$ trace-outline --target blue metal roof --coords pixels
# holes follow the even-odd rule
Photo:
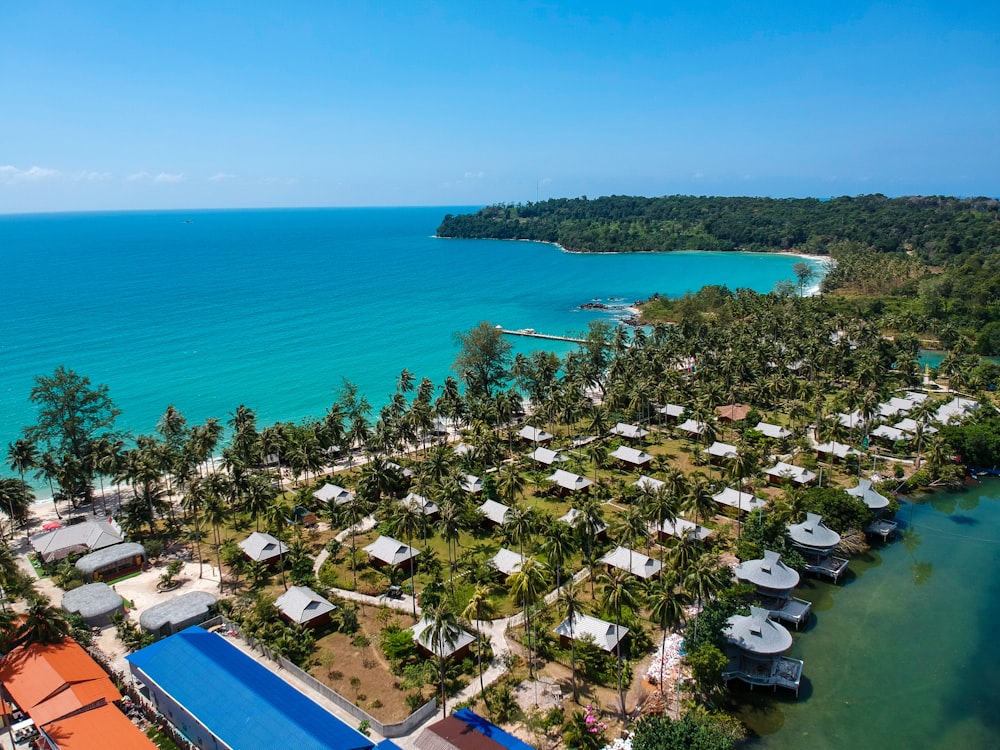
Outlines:
[[[373,742],[326,710],[220,636],[194,626],[129,655],[126,659],[233,750],[255,750],[272,747],[284,747],[299,750],[367,750],[373,747]]]
[[[467,708],[463,708],[453,713],[454,716],[475,730],[502,746],[508,750],[535,750],[532,746],[513,736]]]

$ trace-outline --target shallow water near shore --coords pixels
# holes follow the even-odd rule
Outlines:
[[[346,377],[378,408],[392,392],[402,368],[441,385],[457,352],[452,335],[485,320],[513,329],[529,327],[552,335],[584,331],[588,322],[611,314],[578,308],[596,299],[624,304],[657,292],[676,295],[711,283],[769,291],[778,280],[791,279],[798,258],[778,255],[702,253],[602,255],[574,254],[540,243],[435,239],[433,235],[444,214],[467,209],[420,208],[141,212],[0,216],[0,257],[4,270],[4,296],[0,306],[0,447],[6,447],[35,416],[28,399],[34,377],[64,365],[107,387],[122,412],[118,426],[134,434],[150,433],[171,402],[194,424],[213,416],[223,420],[241,403],[258,411],[258,426],[323,416]],[[519,352],[545,348],[565,353],[570,345],[522,338],[514,341]]]
[[[990,480],[964,491],[939,493],[904,503],[897,517],[908,526],[901,539],[851,561],[849,579],[838,586],[808,578],[796,595],[814,602],[814,621],[796,637],[791,655],[805,660],[801,697],[738,689],[737,697],[746,702],[740,717],[762,736],[747,744],[755,750],[854,750],[858,748],[905,748],[915,750],[1000,748],[1000,714],[995,707],[1000,694],[1000,640],[995,629],[1000,618],[1000,481]]]

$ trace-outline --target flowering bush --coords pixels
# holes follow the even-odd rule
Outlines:
[[[600,720],[592,706],[588,705],[585,709],[584,716],[587,729],[591,734],[597,734],[602,733],[606,730],[608,725],[604,722]]]

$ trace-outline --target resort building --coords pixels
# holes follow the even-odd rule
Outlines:
[[[112,581],[143,569],[147,561],[145,548],[141,544],[129,542],[117,544],[97,550],[81,557],[75,564],[76,569],[80,571],[85,581]]]
[[[723,679],[727,682],[733,679],[738,679],[752,686],[772,686],[775,690],[779,686],[794,690],[797,697],[804,662],[781,655],[792,646],[793,640],[788,630],[770,619],[766,609],[752,606],[749,616],[735,615],[729,618],[723,633],[726,639],[729,662],[723,671]]]
[[[692,419],[688,419],[677,426],[676,430],[687,433],[691,436],[700,437],[707,428],[707,425],[703,422]]]
[[[213,615],[217,597],[210,593],[199,591],[190,591],[148,608],[140,614],[139,625],[146,632],[160,638],[164,638],[189,627],[203,623]]]
[[[717,459],[734,459],[738,457],[738,451],[736,446],[719,441],[715,441],[712,445],[708,447],[706,451],[709,456],[710,461]]]
[[[511,508],[503,504],[491,499],[487,499],[481,505],[477,507],[477,511],[490,523],[496,526],[504,525],[509,519]]]
[[[639,479],[632,484],[644,492],[654,493],[661,490],[666,486],[665,482],[642,474]]]
[[[862,426],[865,424],[865,420],[858,409],[849,413],[839,413],[836,415],[840,425],[849,429],[854,429]]]
[[[713,500],[717,503],[724,506],[731,507],[743,512],[749,512],[753,510],[766,507],[767,503],[765,500],[758,498],[750,493],[746,493],[726,486],[720,493],[713,495]]]
[[[362,548],[370,556],[372,563],[376,566],[399,567],[407,564],[421,552],[391,537],[381,534],[374,542]]]
[[[329,624],[332,612],[337,608],[333,604],[307,587],[293,585],[289,587],[287,591],[275,600],[275,605],[283,617],[289,622],[311,628],[318,628]]]
[[[970,399],[956,397],[949,402],[939,407],[935,415],[935,421],[943,425],[959,423],[965,419],[970,413],[978,409],[980,405],[977,401]]]
[[[884,515],[890,503],[889,499],[874,489],[872,480],[859,478],[857,487],[844,490],[849,494],[862,500],[873,514],[873,521],[864,529],[867,533],[881,537],[885,542],[894,533],[898,526],[895,521],[885,518]]]
[[[553,440],[555,436],[549,432],[529,425],[524,425],[517,433],[520,438],[527,442],[542,445],[547,444]]]
[[[574,508],[570,508],[567,513],[557,519],[557,521],[565,523],[575,528],[586,523],[586,517],[582,512]],[[592,530],[595,537],[599,539],[603,539],[608,528],[606,524],[600,523],[597,528]]]
[[[657,560],[649,557],[637,551],[620,546],[604,555],[599,562],[610,568],[617,568],[623,570],[643,579],[655,578],[661,572],[662,564]]]
[[[752,407],[741,403],[734,403],[716,407],[715,411],[718,416],[719,421],[724,424],[729,424],[745,420],[748,415],[752,410]]]
[[[528,455],[530,459],[539,464],[546,466],[550,466],[558,462],[564,462],[569,459],[559,452],[543,447],[538,447]]]
[[[892,397],[886,402],[879,404],[878,408],[879,414],[883,418],[895,416],[899,414],[905,414],[914,408],[915,403],[907,399],[896,397]]]
[[[95,708],[71,715],[49,723],[40,729],[40,734],[36,741],[38,750],[108,750],[114,748],[128,748],[128,750],[156,750],[157,746],[115,705],[103,704]]]
[[[860,455],[860,452],[848,445],[834,441],[819,443],[815,446],[817,457],[821,459],[825,458],[831,461],[844,459],[849,455]]]
[[[822,523],[822,516],[808,512],[805,522],[788,526],[788,535],[794,545],[801,553],[805,559],[807,572],[828,576],[836,582],[848,566],[848,560],[832,555],[833,550],[840,541],[840,535]]]
[[[420,621],[410,628],[414,642],[425,655],[441,658],[453,658],[459,660],[465,657],[469,652],[471,644],[476,640],[475,635],[458,626],[448,627],[447,634],[443,633],[435,640],[433,628],[433,620],[425,616]]]
[[[385,467],[398,475],[404,483],[408,484],[414,475],[414,471],[399,464],[391,461],[385,461]]]
[[[93,627],[104,627],[112,624],[115,614],[125,614],[124,599],[106,583],[98,582],[83,585],[70,590],[63,594],[61,601],[62,608],[70,613],[80,615],[87,624]]]
[[[439,508],[437,504],[428,498],[418,494],[411,492],[399,501],[400,503],[409,513],[422,515],[428,518],[433,518],[438,514]]]
[[[483,480],[476,476],[469,474],[461,474],[460,479],[460,486],[467,494],[480,494],[483,490]]]
[[[712,535],[712,530],[685,519],[677,518],[674,520],[665,519],[660,525],[654,525],[659,541],[664,542],[669,537],[684,538],[691,537],[699,541],[704,541]]]
[[[587,491],[593,482],[589,479],[557,468],[553,474],[547,477],[547,480],[555,485],[559,494],[569,494],[575,492]]]
[[[534,750],[531,746],[510,734],[465,707],[443,719],[426,727],[413,743],[418,750]]]
[[[592,616],[577,612],[572,618],[565,618],[553,631],[560,636],[560,642],[563,647],[568,647],[571,640],[576,641],[583,639],[589,639],[599,648],[606,652],[613,652],[621,641],[627,636],[629,629],[623,626],[608,622]]]
[[[646,452],[622,445],[609,454],[609,457],[617,460],[624,468],[631,469],[638,467],[645,467],[652,461],[653,457]]]
[[[619,422],[609,432],[610,435],[617,436],[632,441],[640,440],[648,436],[649,431],[637,425],[623,423]]]
[[[489,565],[503,576],[506,577],[520,570],[523,564],[525,558],[518,553],[502,547],[489,561]]]
[[[682,406],[673,404],[667,404],[655,410],[664,417],[670,420],[677,421],[683,416],[686,411],[686,408]]]
[[[784,427],[760,421],[753,429],[759,432],[767,438],[780,440],[789,438],[792,434],[791,431]]]
[[[282,557],[288,550],[287,546],[270,534],[262,532],[253,532],[249,537],[239,542],[238,546],[243,550],[245,556],[250,560],[263,563],[269,566],[277,564]]]
[[[903,440],[908,440],[911,436],[900,429],[886,425],[881,425],[869,433],[871,437],[880,439],[890,444]]]
[[[781,484],[789,481],[796,485],[803,486],[814,482],[817,478],[816,474],[803,468],[779,461],[775,465],[765,470],[764,473],[767,479],[770,484]]]
[[[772,618],[792,623],[797,629],[800,624],[807,621],[811,610],[811,603],[791,596],[791,592],[800,582],[799,573],[782,562],[777,552],[766,550],[763,559],[745,561],[737,565],[734,572],[738,580],[755,586],[757,598],[762,607],[766,608]]]
[[[30,537],[30,545],[45,563],[60,560],[74,553],[83,553],[98,550],[118,544],[124,540],[124,536],[116,524],[108,520],[103,521],[88,521],[54,529]]]
[[[913,419],[908,417],[894,425],[894,428],[910,435],[916,435],[918,429],[925,435],[931,435],[937,433],[938,429],[925,421],[920,423]]]
[[[283,747],[298,750],[369,750],[375,743],[339,719],[222,637],[197,627],[190,627],[126,657],[131,675],[161,714],[195,746],[202,749]]]
[[[326,504],[331,502],[337,505],[344,505],[354,500],[356,494],[336,484],[325,483],[322,488],[313,493],[313,496],[322,503]]]

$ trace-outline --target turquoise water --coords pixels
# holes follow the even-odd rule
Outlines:
[[[764,737],[750,744],[756,750],[854,750],[858,748],[906,748],[910,750],[983,749],[1000,747],[1000,716],[995,707],[1000,694],[1000,574],[1000,481],[992,480],[963,492],[940,493],[912,503],[904,502],[898,517],[910,524],[904,539],[851,562],[852,575],[844,586],[810,581],[797,594],[814,602],[815,624],[797,637],[791,654],[805,661],[801,698],[781,697],[749,707],[744,717]]]
[[[564,253],[554,246],[527,242],[440,240],[432,236],[443,215],[458,208],[426,208],[149,212],[0,216],[0,256],[4,273],[0,351],[0,446],[6,446],[35,417],[27,399],[35,376],[64,365],[105,385],[122,412],[119,425],[135,434],[150,433],[167,405],[172,403],[193,423],[215,416],[224,420],[241,403],[258,410],[260,425],[321,415],[335,399],[344,377],[353,381],[375,406],[384,403],[403,367],[441,384],[457,352],[452,335],[486,319],[509,328],[529,327],[555,334],[579,331],[603,313],[579,311],[578,305],[596,298],[634,300],[654,293],[679,294],[712,282],[769,291],[778,280],[791,279],[795,258],[782,256],[682,253],[667,255],[581,255]],[[543,347],[538,340],[519,339],[517,346],[526,351]]]

